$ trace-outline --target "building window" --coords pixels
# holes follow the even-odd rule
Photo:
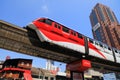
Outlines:
[[[97,9],[101,20],[104,21],[105,19],[104,15],[101,8],[98,6]]]
[[[115,47],[115,44],[110,30],[108,26],[104,27],[106,28],[106,33],[107,31],[108,38],[110,41],[110,45],[113,47]]]
[[[118,34],[115,28],[113,30],[115,34],[117,40],[120,46],[120,39]]]
[[[53,76],[52,78],[51,76],[50,80],[54,80]]]
[[[21,62],[21,65],[24,65],[24,62]]]
[[[119,23],[114,13],[115,12],[112,12],[117,23],[119,24]]]
[[[107,10],[108,15],[111,21],[114,22],[114,19],[111,13],[109,8],[106,8]]]
[[[27,62],[26,66],[30,66],[29,62],[28,64]]]
[[[45,80],[48,80],[48,77],[46,75]]]
[[[100,30],[100,26],[95,32],[97,40],[102,42],[102,38]]]
[[[94,26],[98,23],[98,19],[96,14],[94,10],[93,9],[91,16],[93,17],[91,17],[93,22],[93,26]]]

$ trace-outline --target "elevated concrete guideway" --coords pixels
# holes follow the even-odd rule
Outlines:
[[[84,58],[82,54],[74,51],[70,50],[57,46],[55,46],[55,45],[43,42],[40,42],[40,41],[35,31],[29,29],[23,28],[20,27],[4,21],[0,20],[0,48],[1,48],[17,52],[24,54],[25,54],[33,56],[45,58],[53,60],[62,62],[66,63],[70,63],[74,61],[80,60],[80,59]],[[120,72],[120,64],[114,63],[108,62],[110,61],[105,61],[100,59],[94,58],[96,57],[86,56],[85,58],[92,61],[93,68],[98,68],[98,70],[101,65],[103,66],[102,69],[106,69],[114,71]],[[99,64],[100,62],[100,66]]]

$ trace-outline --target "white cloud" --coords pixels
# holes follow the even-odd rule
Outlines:
[[[41,7],[42,11],[46,13],[50,12],[49,11],[48,4],[47,6],[46,0],[42,0],[43,4]]]
[[[48,6],[45,4],[41,7],[44,12],[47,13],[49,12]]]

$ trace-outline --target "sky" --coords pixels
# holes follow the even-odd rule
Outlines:
[[[111,8],[115,14],[119,22],[120,20],[120,0],[0,0],[0,20],[3,20],[11,23],[21,27],[24,27],[32,21],[38,18],[45,17],[49,18],[72,29],[82,34],[91,38],[93,38],[92,35],[90,19],[89,18],[91,11],[93,8],[97,3],[101,3]],[[2,49],[0,49],[0,60],[5,60],[5,57],[9,55],[12,58],[24,58],[33,59],[33,66],[36,67],[40,67],[45,68],[46,60],[42,58],[32,57],[34,56],[23,55],[23,54],[10,51]],[[65,63],[57,62],[55,62],[55,65],[60,67],[63,72],[65,69]]]

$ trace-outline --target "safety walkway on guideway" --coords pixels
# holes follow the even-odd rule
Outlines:
[[[77,52],[60,47],[55,45],[44,42],[40,42],[39,38],[38,37],[35,32],[35,31],[29,29],[23,28],[20,27],[4,21],[0,20],[0,48],[1,48],[17,52],[33,56],[45,58],[53,60],[62,62],[66,63],[70,63],[78,60],[84,59],[85,56],[84,54],[84,56]],[[99,69],[101,66],[103,70],[101,71],[108,70],[113,71],[120,72],[120,64],[119,64],[112,62],[107,61],[90,56],[86,56],[86,58],[85,59],[90,60],[92,65],[92,68],[95,68],[99,70]]]

